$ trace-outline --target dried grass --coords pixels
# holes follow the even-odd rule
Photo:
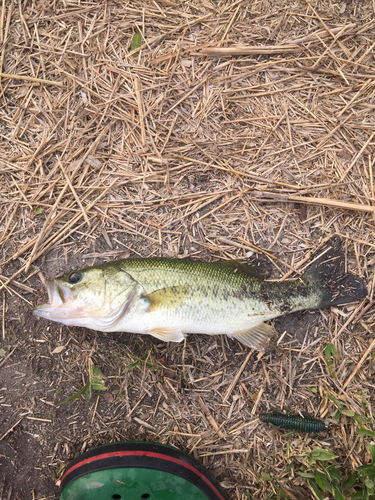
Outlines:
[[[319,416],[329,416],[333,409],[326,392],[334,394],[355,411],[370,413],[374,403],[373,362],[369,348],[374,330],[375,197],[373,184],[375,151],[374,36],[374,2],[335,4],[327,0],[314,6],[306,1],[210,2],[157,0],[105,3],[66,0],[54,3],[3,1],[0,18],[0,254],[2,302],[2,340],[12,339],[12,321],[7,321],[6,308],[28,299],[35,301],[36,279],[83,262],[91,264],[123,254],[192,257],[205,260],[262,255],[274,278],[288,278],[306,266],[309,254],[334,232],[345,236],[348,268],[368,279],[369,298],[352,308],[325,310],[317,314],[300,339],[289,329],[269,352],[256,356],[230,340],[191,336],[183,346],[159,344],[149,339],[119,336],[128,347],[125,353],[111,341],[112,354],[103,352],[109,341],[101,336],[90,352],[119,392],[108,406],[98,399],[92,403],[89,423],[71,404],[69,419],[82,427],[79,438],[70,424],[47,462],[56,466],[88,445],[119,438],[150,438],[175,445],[195,455],[217,475],[233,498],[267,498],[272,492],[259,473],[264,470],[277,478],[293,499],[308,495],[296,478],[281,475],[286,466],[315,445],[330,446],[341,458],[347,457],[347,470],[365,462],[366,444],[359,443],[353,422],[349,419],[322,438],[291,437],[289,459],[279,434],[253,419],[259,411],[270,406],[303,408]],[[88,354],[77,340],[80,329],[60,330],[59,344],[70,345],[70,356],[59,358],[61,380],[78,388]],[[160,369],[157,373],[144,368],[126,372],[127,363],[146,350]],[[330,376],[324,362],[323,347],[333,341],[339,354],[336,380]],[[55,347],[57,340],[45,333],[46,324],[39,323],[33,333]],[[131,37],[140,31],[143,43],[138,54],[130,54]],[[18,346],[27,345],[27,338],[20,338]],[[361,407],[363,393],[369,406]]]

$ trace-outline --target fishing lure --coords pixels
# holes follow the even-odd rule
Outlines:
[[[323,421],[314,417],[307,413],[303,413],[302,415],[293,413],[291,414],[285,414],[275,410],[271,412],[259,415],[259,419],[263,422],[268,423],[283,429],[290,429],[294,431],[312,433],[316,433],[323,432],[327,427]]]

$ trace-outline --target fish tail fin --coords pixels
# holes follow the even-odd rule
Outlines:
[[[318,259],[314,261],[301,278],[303,282],[307,284],[319,294],[320,300],[316,307],[318,308],[347,303],[354,302],[367,297],[367,290],[365,282],[361,277],[351,274],[345,273],[345,262],[344,253],[342,247],[342,241],[339,237],[335,236],[329,240],[323,253]]]

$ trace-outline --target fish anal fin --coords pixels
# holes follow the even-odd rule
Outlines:
[[[186,287],[182,285],[177,286],[169,287],[157,290],[151,293],[143,295],[142,297],[145,301],[149,303],[149,307],[147,308],[147,312],[155,311],[159,309],[166,308],[172,308],[176,307],[181,304],[187,295],[188,291]]]
[[[177,328],[169,327],[162,327],[158,328],[155,328],[147,330],[147,334],[151,335],[163,341],[168,342],[181,342],[185,338],[181,330]]]
[[[237,339],[240,342],[248,347],[257,349],[258,350],[263,350],[266,346],[270,338],[275,332],[274,328],[272,326],[265,323],[261,323],[249,329],[239,331],[232,333],[232,337]]]

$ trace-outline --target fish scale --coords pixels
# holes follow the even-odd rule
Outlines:
[[[257,295],[260,289],[260,282],[241,272],[220,264],[168,259],[143,260],[139,259],[122,261],[121,267],[144,289],[143,296],[147,296],[156,290],[174,289],[182,286],[184,290],[184,297],[176,307],[165,307],[151,313],[149,319],[143,309],[143,304],[139,303],[129,314],[128,321],[136,322],[140,315],[148,322],[156,321],[165,325],[173,326],[179,322],[182,330],[187,333],[198,333],[204,330],[208,333],[231,333],[258,323],[262,320],[264,315],[273,315],[272,311]],[[257,314],[254,318],[249,318],[248,313],[255,310]],[[249,297],[245,297],[243,289],[244,285],[249,292]]]

